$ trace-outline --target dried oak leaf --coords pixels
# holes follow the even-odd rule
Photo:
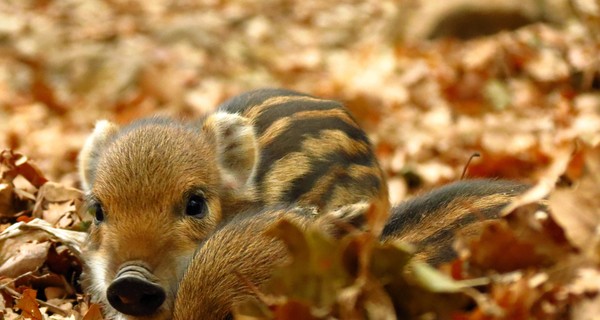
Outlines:
[[[22,310],[22,316],[25,318],[37,320],[42,320],[44,319],[41,312],[40,313],[39,305],[36,300],[36,290],[26,289],[23,293],[21,298],[17,300],[16,307]]]

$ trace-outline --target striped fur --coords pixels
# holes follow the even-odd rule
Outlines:
[[[122,128],[105,121],[99,123],[80,154],[80,172],[90,208],[101,208],[103,214],[91,229],[86,254],[88,263],[83,282],[94,301],[102,303],[107,315],[112,318],[136,318],[117,311],[107,297],[107,290],[118,293],[116,284],[121,270],[137,269],[139,273],[148,275],[143,285],[163,288],[166,299],[153,314],[144,315],[144,319],[164,319],[170,314],[177,284],[199,242],[203,241],[224,221],[234,218],[239,212],[269,206],[284,204],[315,208],[320,211],[331,211],[347,204],[362,202],[375,203],[384,215],[389,210],[388,193],[385,180],[367,137],[344,107],[339,103],[285,90],[267,89],[254,91],[235,97],[221,105],[216,112],[194,123],[182,123],[171,119],[153,118],[138,121]],[[187,216],[186,209],[192,200],[197,206],[199,199],[206,203],[206,215]],[[131,301],[129,297],[112,297],[112,301]],[[144,312],[141,306],[135,312]]]
[[[347,110],[338,102],[325,100],[286,90],[276,89],[267,89],[249,92],[236,97],[220,106],[219,111],[239,114],[253,122],[259,147],[259,160],[253,183],[256,187],[261,205],[272,205],[278,203],[297,203],[307,206],[315,206],[320,210],[332,210],[340,206],[366,200],[376,200],[383,204],[387,204],[387,186],[366,134],[361,129]]]
[[[287,261],[286,249],[282,242],[264,234],[283,218],[288,219],[304,228],[317,227],[332,235],[341,236],[344,232],[338,233],[336,219],[355,225],[365,220],[363,215],[368,211],[368,206],[355,205],[342,208],[342,213],[325,213],[314,219],[300,209],[272,208],[256,213],[247,213],[237,217],[208,238],[198,250],[181,282],[175,303],[174,320],[209,319],[231,319],[231,309],[237,304],[249,299],[256,299],[254,291],[248,284],[261,289],[268,281],[274,269]],[[416,245],[418,258],[436,264],[449,261],[455,257],[451,245],[457,232],[477,232],[480,222],[496,218],[502,208],[518,195],[524,192],[529,186],[514,182],[495,180],[469,180],[458,182],[439,188],[395,206],[381,236],[381,242],[402,240]]]
[[[392,210],[390,218],[383,231],[382,236],[382,241],[400,240],[413,244],[418,248],[418,257],[435,265],[453,259],[455,254],[451,247],[455,233],[459,230],[467,231],[481,221],[496,218],[501,209],[519,194],[528,189],[527,185],[515,182],[503,180],[488,180],[483,179],[459,181],[442,187],[395,206]]]

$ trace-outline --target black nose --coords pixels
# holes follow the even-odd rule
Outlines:
[[[111,283],[107,290],[107,298],[110,304],[118,311],[125,314],[135,316],[144,316],[153,314],[161,306],[165,299],[165,291],[161,286],[135,276],[121,276]]]

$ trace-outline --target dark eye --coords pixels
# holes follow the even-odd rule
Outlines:
[[[191,216],[197,218],[202,218],[206,215],[208,210],[205,198],[199,195],[192,195],[188,200],[186,207],[186,215]]]
[[[95,203],[89,206],[89,213],[93,216],[96,222],[102,222],[104,219],[104,213],[102,207],[99,203]]]

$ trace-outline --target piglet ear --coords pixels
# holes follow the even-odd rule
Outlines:
[[[107,143],[119,129],[117,125],[106,120],[101,120],[97,122],[93,131],[86,141],[82,149],[79,154],[78,160],[79,172],[80,177],[84,191],[90,191],[95,173],[97,162],[100,155]]]
[[[202,130],[211,133],[215,138],[218,164],[222,173],[222,178],[226,186],[236,189],[244,189],[251,188],[254,175],[258,161],[258,144],[253,125],[249,119],[234,113],[216,112],[208,117],[204,122]]]

